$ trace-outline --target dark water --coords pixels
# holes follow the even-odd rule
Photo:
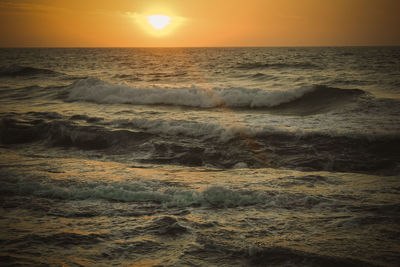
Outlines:
[[[141,49],[0,49],[0,247],[0,261],[4,265],[62,265],[213,266],[396,266],[400,260],[400,180],[400,47],[346,48],[197,48]]]

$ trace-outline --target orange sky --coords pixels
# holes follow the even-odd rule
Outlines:
[[[25,47],[37,46],[42,47],[101,47],[194,46],[307,46],[368,45],[400,45],[400,0],[189,0],[19,0],[0,0],[0,47],[20,46]],[[174,23],[166,27],[163,34],[154,34],[137,19],[149,14],[164,14],[172,17]]]

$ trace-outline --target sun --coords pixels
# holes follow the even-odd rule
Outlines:
[[[154,37],[164,37],[168,36],[177,30],[186,20],[186,18],[180,16],[174,15],[174,13],[170,11],[166,10],[162,10],[156,9],[158,10],[153,10],[149,12],[141,13],[127,13],[128,17],[133,18],[133,21],[145,32]]]
[[[147,17],[148,21],[149,24],[154,28],[158,30],[162,30],[164,28],[169,24],[171,19],[169,16],[163,15],[151,15]]]

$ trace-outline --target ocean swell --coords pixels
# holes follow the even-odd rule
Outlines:
[[[40,119],[29,122],[10,119],[0,119],[0,143],[6,145],[22,144],[32,142],[40,142],[51,147],[77,148],[87,150],[97,150],[108,155],[129,155],[129,159],[140,163],[161,164],[177,164],[185,166],[211,166],[225,169],[234,168],[283,168],[316,171],[348,171],[391,175],[398,172],[399,166],[398,148],[400,140],[397,136],[387,135],[370,140],[367,136],[351,136],[339,135],[335,136],[319,133],[307,133],[299,134],[268,127],[253,130],[237,127],[226,128],[222,125],[192,122],[136,119],[107,122],[103,125],[81,125],[72,121],[80,119],[88,121],[86,117],[72,116],[74,120],[46,122]]]
[[[10,65],[8,66],[4,66],[0,67],[0,77],[9,77],[22,76],[43,75],[55,75],[59,74],[58,72],[51,70],[47,69],[28,66],[14,65]]]
[[[285,63],[278,62],[276,63],[271,63],[256,62],[252,62],[248,63],[239,63],[235,68],[247,70],[256,69],[263,69],[267,68],[278,69],[292,68],[297,69],[309,69],[318,68],[318,66],[310,62],[305,62]]]

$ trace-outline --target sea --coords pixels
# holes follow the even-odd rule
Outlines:
[[[400,266],[400,47],[261,47],[219,48],[0,48],[0,266]]]

